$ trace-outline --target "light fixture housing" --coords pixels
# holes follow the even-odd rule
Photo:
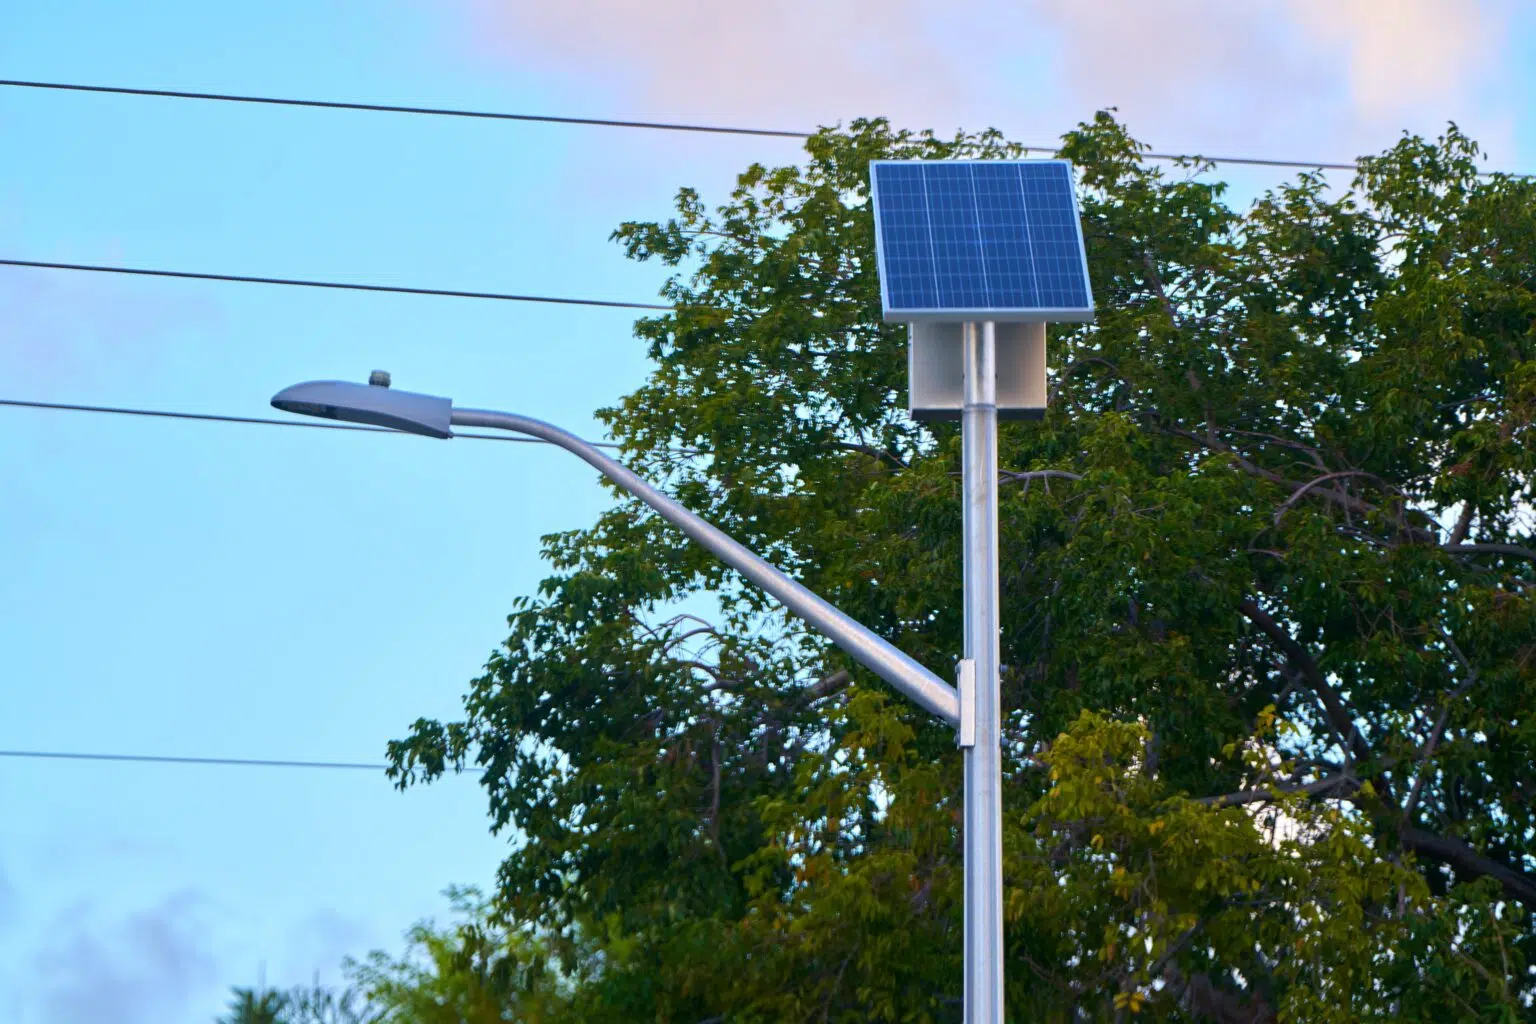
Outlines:
[[[289,386],[272,397],[270,405],[282,411],[387,428],[442,439],[453,437],[451,430],[452,401],[448,398],[395,390],[387,386],[339,381],[310,381]]]

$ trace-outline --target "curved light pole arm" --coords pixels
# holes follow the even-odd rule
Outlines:
[[[929,712],[954,727],[960,723],[960,702],[956,691],[920,663],[659,490],[631,470],[573,434],[551,424],[533,418],[502,412],[453,408],[450,420],[453,425],[501,429],[535,436],[574,453],[626,491],[640,499],[694,540],[777,600],[860,662]]]

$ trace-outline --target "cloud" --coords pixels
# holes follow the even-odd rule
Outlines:
[[[204,900],[194,892],[184,891],[168,896],[155,905],[106,922],[91,907],[79,907],[60,916],[48,931],[49,939],[34,957],[33,974],[35,1019],[53,1024],[160,1024],[185,1018],[188,1009],[205,1002],[210,990],[222,984],[217,962],[209,946]]]
[[[1488,0],[1263,0],[1235,4],[1225,0],[1177,0],[1155,5],[1113,0],[1036,0],[1036,8],[1058,26],[1076,92],[1112,91],[1127,97],[1150,89],[1140,100],[1183,106],[1178,93],[1192,87],[1236,90],[1245,102],[1311,103],[1339,100],[1351,116],[1367,119],[1397,115],[1475,88],[1499,54],[1492,28],[1507,16]]]
[[[1434,133],[1448,118],[1498,133],[1507,119],[1490,84],[1507,71],[1498,39],[1511,16],[1507,0],[1060,0],[772,0],[755,4],[697,0],[561,0],[456,0],[467,48],[492,61],[614,101],[625,114],[797,127],[875,113],[942,130],[995,124],[1026,141],[1050,138],[1103,106],[1118,106],[1135,132],[1161,145],[1245,147],[1262,153],[1300,147],[1324,160],[1389,144],[1403,127]]]
[[[649,113],[731,118],[793,116],[787,127],[838,119],[851,113],[890,109],[892,104],[919,112],[937,112],[963,99],[970,74],[962,66],[934,60],[928,38],[944,27],[943,4],[937,0],[773,0],[758,4],[695,0],[644,3],[637,0],[571,0],[555,4],[500,0],[462,0],[476,46],[493,59],[514,58],[551,72],[602,79]],[[923,82],[920,91],[910,88],[915,78]]]
[[[284,984],[308,984],[317,976],[328,982],[338,980],[343,960],[350,956],[360,959],[371,949],[375,937],[362,921],[328,908],[322,908],[311,913],[290,927],[285,941],[281,943],[282,956],[276,963],[274,977]]]
[[[1350,98],[1354,107],[1365,116],[1396,115],[1421,103],[1432,103],[1474,84],[1486,61],[1498,48],[1493,26],[1504,17],[1485,4],[1463,0],[1287,0],[1285,5],[1308,38],[1344,56]]]
[[[215,304],[159,282],[126,282],[98,276],[29,268],[0,267],[0,372],[9,380],[76,380],[125,371],[139,372],[154,362],[166,341],[191,329],[205,328],[218,317]]]
[[[3,864],[0,864],[0,932],[5,931],[15,923],[19,916],[20,910],[20,897],[19,892],[12,881]]]
[[[1037,0],[1035,7],[1044,23],[1055,29],[1055,82],[1059,101],[1087,108],[1118,107],[1134,131],[1166,147],[1215,144],[1256,143],[1295,133],[1295,122],[1326,99],[1329,90],[1324,62],[1290,38],[1289,25],[1271,3],[1176,0],[1160,4],[1128,4],[1118,0]]]

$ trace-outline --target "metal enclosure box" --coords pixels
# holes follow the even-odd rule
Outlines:
[[[963,324],[955,323],[918,322],[909,324],[909,415],[918,421],[960,420],[963,404],[963,386],[961,341]],[[1040,323],[999,322],[995,324],[996,396],[999,419],[1026,420],[1043,418],[1047,402],[1046,353],[1046,324]]]

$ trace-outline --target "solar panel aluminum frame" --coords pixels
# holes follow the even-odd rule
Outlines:
[[[1087,322],[1094,318],[1093,297],[1082,230],[1075,169],[1070,161],[1058,159],[1031,160],[972,160],[934,161],[912,160],[870,160],[869,181],[876,239],[877,270],[880,283],[883,320],[887,322],[967,322],[988,321],[1006,323]],[[992,166],[1060,164],[1066,168],[1071,202],[1072,220],[1083,277],[1086,302],[1085,307],[1049,308],[964,308],[948,307],[891,309],[884,232],[879,213],[879,179],[876,166],[911,164],[917,163],[972,164]]]
[[[913,419],[922,422],[960,420],[964,405],[962,342],[963,325],[956,323],[918,323],[910,324],[908,360],[909,375],[908,412]],[[997,323],[995,327],[996,407],[1000,420],[1040,420],[1047,407],[1046,329],[1043,323]]]

